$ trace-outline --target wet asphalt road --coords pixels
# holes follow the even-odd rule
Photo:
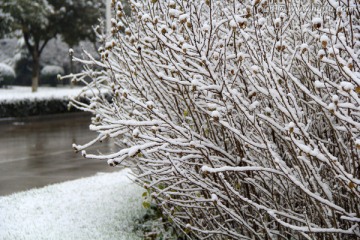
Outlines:
[[[90,132],[88,126],[90,122],[90,115],[83,113],[71,113],[22,119],[18,119],[11,121],[0,120],[0,196],[8,195],[15,192],[27,190],[33,188],[42,187],[46,185],[93,175],[99,172],[106,172],[115,171],[116,169],[109,167],[105,161],[85,159],[79,153],[75,153],[71,146],[73,142],[80,144],[85,144],[96,136],[96,133]],[[115,145],[109,142],[104,142],[91,148],[93,152],[100,151],[106,153],[114,151]]]

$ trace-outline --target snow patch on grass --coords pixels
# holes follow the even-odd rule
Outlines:
[[[36,189],[23,192],[4,197],[0,197],[0,239],[25,239],[29,240],[52,239],[75,239],[79,240],[84,239],[140,239],[140,237],[135,235],[132,231],[133,227],[133,220],[142,216],[145,212],[141,205],[141,196],[143,189],[135,184],[129,179],[131,171],[126,168],[120,172],[101,174],[91,177],[48,186],[40,189]]]

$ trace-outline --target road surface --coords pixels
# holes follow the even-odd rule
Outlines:
[[[83,158],[80,153],[75,153],[71,146],[73,142],[80,144],[88,143],[97,134],[89,131],[90,115],[83,113],[72,113],[47,116],[35,117],[24,119],[18,119],[11,121],[0,120],[0,196],[7,195],[16,192],[45,186],[46,185],[93,175],[99,172],[107,172],[118,170],[108,166],[106,161],[92,160]],[[98,150],[105,153],[114,151],[115,145],[110,142],[105,142],[91,148],[93,152]]]

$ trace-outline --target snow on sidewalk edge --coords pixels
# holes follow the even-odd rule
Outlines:
[[[143,189],[135,184],[130,179],[131,170],[125,169],[120,172],[101,174],[95,176],[48,186],[40,189],[36,189],[23,192],[4,197],[0,197],[0,239],[96,239],[141,239],[132,232],[133,220],[140,217],[144,214],[144,210],[141,205],[141,196]]]

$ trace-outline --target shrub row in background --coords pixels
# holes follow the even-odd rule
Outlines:
[[[8,86],[13,84],[15,79],[15,73],[13,69],[9,66],[7,64],[1,63],[0,64],[0,88],[4,86]]]
[[[57,86],[58,82],[58,75],[64,75],[64,69],[61,67],[57,66],[47,65],[41,70],[40,74],[40,84],[44,85]]]
[[[51,114],[60,113],[73,112],[80,111],[76,109],[68,107],[69,99],[50,99],[34,100],[24,99],[24,100],[8,102],[0,102],[0,118],[17,117],[23,117],[39,115]]]
[[[26,73],[30,76],[24,76],[24,71],[28,71],[26,67],[23,71],[18,70],[18,65],[16,68],[18,72],[16,74],[14,69],[10,66],[4,63],[0,63],[0,88],[5,87],[12,85],[31,85],[31,72]],[[62,67],[53,65],[47,65],[42,68],[40,75],[40,85],[57,86],[60,82],[63,86],[65,84],[69,84],[69,81],[65,81],[59,82],[58,80],[58,75],[64,75],[65,71]],[[18,81],[20,77],[21,81]]]

